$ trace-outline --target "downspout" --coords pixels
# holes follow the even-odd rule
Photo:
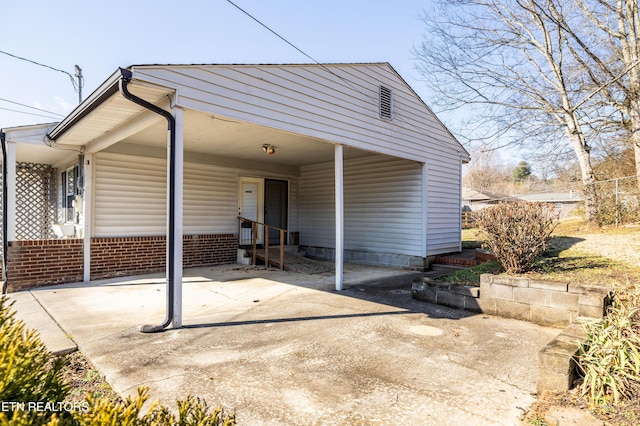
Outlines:
[[[0,130],[0,142],[2,150],[2,240],[3,244],[2,249],[2,294],[6,294],[8,284],[7,275],[8,240],[7,242],[8,228],[8,210],[7,205],[8,201],[7,172],[7,159],[6,138],[6,134]]]
[[[141,325],[138,330],[145,333],[150,333],[162,331],[170,325],[174,319],[174,300],[175,278],[174,256],[175,244],[175,141],[176,137],[175,120],[171,113],[143,99],[136,96],[129,92],[127,86],[132,78],[132,73],[128,70],[120,68],[122,76],[119,82],[119,89],[121,94],[127,99],[149,110],[162,116],[167,119],[169,135],[169,196],[167,244],[168,255],[167,266],[167,308],[166,317],[163,323],[158,325]]]

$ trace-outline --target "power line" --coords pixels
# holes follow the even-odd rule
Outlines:
[[[239,10],[254,21],[290,46],[329,73],[340,80],[352,89],[359,93],[370,100],[375,104],[376,99],[360,90],[359,88],[343,77],[337,74],[308,54],[255,17],[245,10],[236,4],[231,0],[227,0],[227,2]],[[398,120],[414,128],[417,132],[427,136],[432,136],[424,130],[420,128],[412,122],[398,118]],[[434,142],[446,148],[450,148],[445,143],[436,139],[433,139]]]
[[[262,22],[243,9],[232,1],[231,0],[227,0],[228,2],[246,15],[260,25],[289,45],[309,59],[314,63],[319,64],[319,62],[299,48],[282,36]]]
[[[60,118],[58,117],[54,117],[48,116],[41,114],[34,113],[7,108],[0,107],[0,110],[3,110],[18,113],[48,118],[54,120],[60,120]]]
[[[56,115],[61,117],[65,117],[64,116],[63,114],[59,114],[54,112],[42,109],[24,104],[6,99],[0,97],[0,101],[2,101],[18,105],[24,107],[39,111],[48,113],[49,114]]]
[[[79,102],[83,101],[82,100],[82,89],[84,85],[84,79],[81,68],[77,65],[75,65],[76,72],[75,76],[78,80],[77,82],[72,74],[64,70],[60,69],[29,59],[0,50],[0,54],[1,53],[19,60],[25,61],[42,67],[50,69],[54,71],[63,73],[69,77],[76,92],[79,93]]]

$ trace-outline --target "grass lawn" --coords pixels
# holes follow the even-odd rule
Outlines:
[[[605,284],[614,288],[632,282],[640,282],[640,265],[633,256],[640,252],[640,227],[601,229],[585,228],[582,221],[564,221],[556,227],[548,248],[543,255],[534,265],[532,270],[522,275],[530,278],[591,284]],[[500,274],[501,268],[497,262],[489,262],[467,270],[462,270],[441,279],[453,283],[472,285],[479,285],[480,275],[484,273]],[[481,246],[477,228],[462,230],[463,246],[471,248]]]

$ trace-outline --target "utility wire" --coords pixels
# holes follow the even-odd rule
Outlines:
[[[11,57],[37,65],[43,67],[59,72],[66,74],[70,78],[73,85],[75,91],[78,91],[80,89],[74,78],[74,76],[68,72],[64,70],[60,69],[32,60],[22,57],[0,50],[0,53],[4,54]]]
[[[236,4],[231,0],[227,0],[227,2],[239,10],[254,21],[290,46],[329,73],[340,80],[352,89],[371,101],[375,105],[377,99],[361,91],[357,86],[336,73],[292,43],[248,12]],[[418,132],[426,136],[432,136],[426,130],[419,127],[414,123],[398,117],[398,120],[410,126]],[[432,141],[446,148],[450,147],[443,142],[437,139],[432,139]]]
[[[41,114],[34,113],[7,108],[0,107],[0,110],[3,110],[18,113],[36,116],[48,118],[54,120],[60,120],[60,117],[54,117],[48,116]]]
[[[0,101],[2,101],[18,105],[24,107],[43,112],[53,115],[58,115],[56,116],[64,117],[64,115],[63,114],[59,114],[54,112],[38,108],[24,104],[6,99],[0,97]]]
[[[257,23],[279,38],[293,48],[316,64],[319,64],[319,62],[299,48],[282,36],[262,22],[243,9],[232,1],[228,0],[226,1],[235,7]]]

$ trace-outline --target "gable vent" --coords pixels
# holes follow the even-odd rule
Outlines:
[[[392,90],[384,86],[379,86],[379,114],[381,118],[391,120],[392,118]]]

